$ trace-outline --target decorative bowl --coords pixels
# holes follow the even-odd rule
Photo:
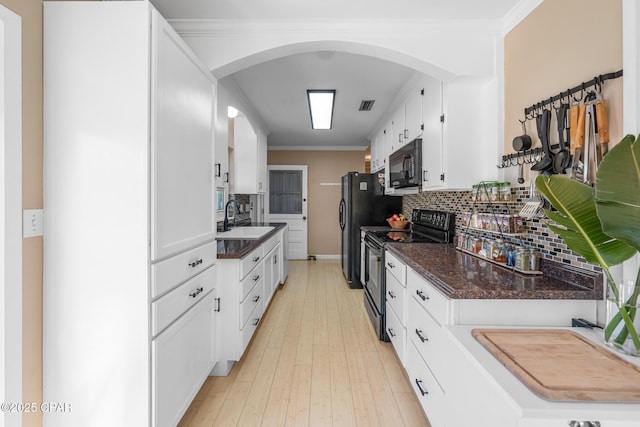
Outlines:
[[[388,219],[387,220],[387,221],[392,228],[395,229],[404,229],[410,222],[411,221],[405,220],[398,220],[392,221]]]

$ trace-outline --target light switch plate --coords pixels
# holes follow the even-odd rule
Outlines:
[[[25,238],[39,236],[43,236],[43,229],[44,213],[43,209],[33,209],[31,210],[23,210],[23,237]]]

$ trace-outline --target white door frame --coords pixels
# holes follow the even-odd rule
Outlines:
[[[305,260],[308,255],[308,177],[308,165],[268,165],[267,188],[267,193],[264,201],[265,207],[265,218],[270,222],[274,222],[285,221],[289,223],[288,242],[289,244],[285,246],[289,249],[289,254],[284,255],[289,259],[303,259],[303,258],[290,258],[292,243],[297,239],[296,232],[297,231],[287,219],[287,215],[276,215],[276,219],[272,217],[269,212],[269,203],[270,181],[269,171],[274,170],[301,170],[303,174],[303,197],[302,212],[304,227],[303,246],[304,258]]]
[[[0,402],[18,403],[22,402],[22,92],[21,17],[0,4],[0,159],[5,174],[0,174],[0,242],[4,243],[0,248],[0,304],[4,313],[0,317]],[[0,418],[0,427],[18,426],[22,424],[21,412],[2,411]]]

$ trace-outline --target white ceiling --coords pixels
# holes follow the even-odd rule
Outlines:
[[[370,144],[367,138],[378,124],[405,83],[416,76],[415,70],[373,57],[337,52],[324,51],[292,55],[258,64],[232,74],[224,79],[233,79],[254,107],[267,127],[269,147],[364,147]],[[470,21],[501,21],[524,0],[390,0],[325,0],[321,1],[297,0],[150,0],[166,19],[263,20],[330,19],[416,19]],[[306,89],[337,89],[333,127],[330,131],[311,130],[306,94]],[[376,100],[371,112],[358,112],[361,100]]]

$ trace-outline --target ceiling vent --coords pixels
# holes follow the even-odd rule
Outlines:
[[[359,109],[359,111],[370,111],[372,108],[375,102],[375,100],[362,100]]]

